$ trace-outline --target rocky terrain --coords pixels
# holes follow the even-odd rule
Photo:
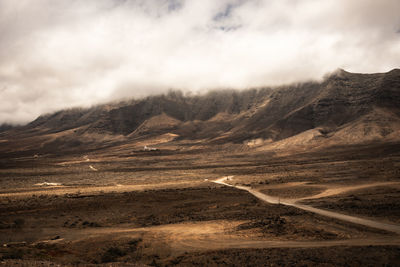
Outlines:
[[[175,91],[145,98],[101,105],[86,109],[71,109],[41,116],[29,124],[21,126],[2,125],[0,129],[0,265],[9,266],[173,266],[395,266],[400,264],[399,212],[400,204],[400,70],[396,69],[387,73],[371,74],[355,74],[340,70],[325,77],[323,81],[288,85],[275,88],[258,88],[239,91],[229,90],[212,91],[204,95],[190,95]]]
[[[355,74],[340,70],[328,76],[321,82],[311,82],[284,86],[276,88],[262,88],[239,91],[228,90],[212,91],[204,95],[189,96],[177,91],[172,91],[165,95],[152,96],[142,99],[103,105],[87,109],[73,109],[60,111],[53,114],[43,115],[27,125],[13,128],[4,124],[0,136],[2,144],[1,153],[9,153],[16,149],[38,154],[51,153],[53,147],[60,147],[66,151],[93,149],[124,143],[134,144],[141,140],[159,136],[169,137],[168,141],[174,141],[178,144],[184,140],[201,140],[203,144],[241,144],[261,150],[284,150],[288,148],[297,148],[355,144],[380,141],[398,141],[400,134],[400,69],[395,69],[387,73],[373,74]]]

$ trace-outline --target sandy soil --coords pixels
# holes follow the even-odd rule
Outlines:
[[[0,256],[5,266],[31,266],[54,263],[68,265],[112,264],[117,267],[139,264],[158,266],[182,265],[237,266],[311,266],[324,264],[328,266],[359,265],[399,265],[399,237],[391,232],[318,213],[311,209],[302,209],[299,205],[396,225],[399,221],[399,166],[400,152],[389,147],[377,147],[338,148],[328,153],[301,154],[288,157],[273,157],[269,154],[224,153],[217,148],[211,151],[197,150],[173,150],[170,145],[168,150],[150,152],[134,151],[124,154],[114,148],[105,151],[76,156],[46,157],[24,157],[1,159],[0,180],[0,243],[4,244],[0,249]],[[223,176],[231,176],[229,183],[268,195],[282,204],[279,205],[266,203],[246,191],[211,182]],[[284,206],[285,201],[299,206]],[[60,183],[56,187],[50,183]]]

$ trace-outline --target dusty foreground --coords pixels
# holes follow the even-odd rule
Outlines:
[[[183,151],[163,150],[145,153],[138,151],[123,155],[114,149],[74,156],[28,156],[2,159],[0,173],[0,266],[37,266],[74,265],[91,266],[95,264],[107,266],[292,266],[400,266],[400,144],[382,145],[332,149],[328,151],[282,156],[264,153],[250,155],[245,151],[227,151],[225,147],[207,151],[200,149]],[[317,210],[328,211],[325,215]]]

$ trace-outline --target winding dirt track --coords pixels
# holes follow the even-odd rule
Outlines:
[[[82,229],[66,229],[62,231],[49,232],[48,236],[60,235],[62,238],[55,240],[42,240],[35,243],[62,243],[73,244],[90,240],[95,240],[114,239],[130,237],[142,237],[150,243],[154,244],[155,247],[160,246],[171,250],[172,253],[178,255],[188,251],[201,251],[236,248],[307,248],[324,247],[347,246],[382,246],[387,245],[400,246],[400,239],[398,235],[389,236],[385,234],[381,237],[374,235],[364,237],[366,238],[359,237],[352,239],[328,240],[286,240],[262,239],[258,237],[237,235],[232,232],[243,221],[206,221],[202,222],[189,222],[156,226],[132,228],[129,224],[124,227],[113,227]],[[258,198],[269,203],[291,206],[325,216],[396,233],[400,235],[400,226],[365,219],[316,208],[307,205],[297,204],[296,200],[286,200],[280,201],[280,199],[262,193],[249,187],[229,185],[226,181],[230,179],[226,177],[211,182],[247,191]]]
[[[343,214],[331,211],[315,208],[311,206],[296,203],[296,200],[281,200],[275,197],[269,196],[260,192],[249,187],[243,186],[234,186],[224,182],[229,178],[224,177],[212,182],[227,186],[234,187],[238,189],[247,191],[256,197],[266,202],[273,204],[280,204],[294,207],[321,215],[345,221],[374,228],[389,231],[400,235],[400,225],[390,224],[376,221]]]
[[[329,188],[322,192],[321,193],[310,196],[299,198],[296,199],[296,201],[304,200],[315,199],[332,196],[351,191],[373,187],[382,186],[390,186],[397,185],[398,187],[399,183],[397,182],[380,182],[378,183],[373,183],[357,185],[345,186],[335,187]]]
[[[371,245],[378,246],[389,245],[400,246],[400,239],[398,235],[377,237],[379,236],[371,236],[363,238],[359,238],[338,240],[284,240],[262,239],[251,236],[239,236],[231,233],[241,221],[206,221],[204,222],[191,222],[145,227],[133,228],[129,225],[122,227],[79,229],[65,229],[61,231],[57,229],[47,234],[50,237],[56,235],[62,236],[62,238],[55,240],[50,240],[46,239],[35,243],[69,243],[73,244],[82,241],[96,239],[102,240],[109,235],[116,239],[129,236],[143,236],[149,242],[155,242],[156,245],[166,246],[173,252],[178,254],[188,251],[197,251],[236,248],[302,248],[323,247],[346,246],[367,246]],[[287,205],[318,214],[361,225],[367,226],[400,234],[400,226],[361,218],[342,214],[335,212],[320,209],[310,206],[296,203],[299,199],[284,200],[264,194],[249,187],[241,186],[233,186],[225,181],[230,179],[226,177],[211,182],[247,191],[258,198],[269,203]],[[138,189],[129,187],[123,189],[126,190]]]

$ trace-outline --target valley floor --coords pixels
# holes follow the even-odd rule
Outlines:
[[[268,153],[253,153],[217,147],[213,149],[141,151],[121,153],[113,149],[76,155],[3,158],[0,173],[0,254],[2,258],[0,266],[53,266],[50,264],[91,266],[95,264],[107,266],[169,266],[173,265],[192,266],[359,266],[400,265],[400,240],[398,232],[325,216],[284,203],[294,203],[364,219],[400,228],[400,143],[375,145],[331,148],[327,151],[300,153],[284,156]],[[240,187],[266,195],[275,200],[275,204],[263,201]],[[222,177],[227,185],[213,182]]]

